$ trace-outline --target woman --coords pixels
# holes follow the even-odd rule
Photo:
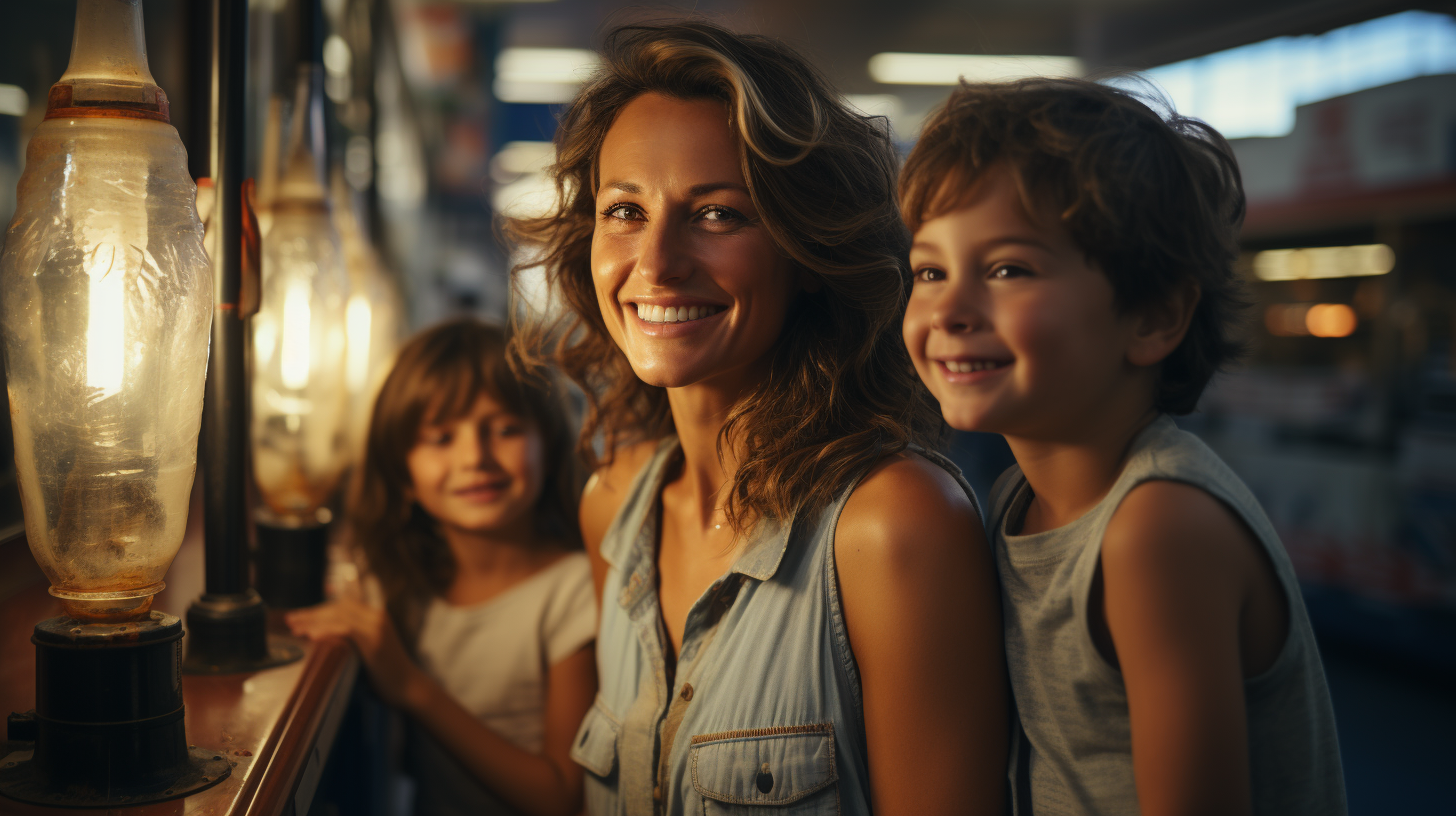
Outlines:
[[[907,242],[894,201],[895,157],[882,121],[856,115],[800,57],[776,42],[695,23],[620,28],[607,38],[603,67],[565,113],[556,137],[558,209],[546,217],[509,224],[565,299],[565,324],[536,328],[558,338],[555,361],[585,389],[591,409],[580,440],[586,456],[599,438],[605,449],[581,503],[581,525],[602,609],[597,653],[601,690],[573,745],[573,757],[586,768],[590,814],[696,813],[756,804],[783,805],[786,813],[915,814],[1001,812],[1007,738],[1006,694],[994,571],[969,491],[936,455],[920,452],[941,427],[933,405],[914,375],[898,332],[908,286]]]

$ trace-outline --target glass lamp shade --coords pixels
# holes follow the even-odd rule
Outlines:
[[[320,116],[314,72],[306,72],[300,79],[295,131],[288,168],[280,185],[270,229],[263,240],[261,305],[253,319],[252,432],[254,477],[274,524],[301,526],[316,524],[348,461],[347,384],[347,309],[349,285],[342,249],[321,180],[318,147],[311,136],[322,131],[313,120]]]
[[[47,116],[31,139],[0,266],[0,308],[17,469],[30,549],[69,614],[78,618],[134,618],[145,614],[183,540],[195,467],[213,298],[211,266],[204,250],[184,148],[167,118],[167,101],[146,67],[139,0],[80,0],[72,64],[51,92]]]
[[[361,228],[347,188],[340,175],[333,182],[336,219],[350,284],[350,295],[346,309],[347,349],[345,371],[350,403],[349,416],[349,433],[352,458],[357,462],[362,455],[374,400],[388,373],[399,345],[403,319],[400,296],[378,253]]]

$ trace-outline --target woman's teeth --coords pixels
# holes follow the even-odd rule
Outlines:
[[[968,373],[999,368],[1008,363],[997,361],[984,360],[982,361],[943,361],[947,369],[952,373]]]
[[[658,305],[633,304],[637,311],[637,316],[643,321],[651,323],[665,323],[684,322],[701,319],[722,311],[725,307],[719,306],[665,307]]]

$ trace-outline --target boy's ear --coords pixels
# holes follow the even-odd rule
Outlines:
[[[1196,282],[1189,281],[1183,285],[1177,287],[1164,298],[1141,309],[1133,337],[1127,352],[1128,363],[1143,367],[1157,365],[1176,349],[1186,335],[1201,295],[1201,290]]]

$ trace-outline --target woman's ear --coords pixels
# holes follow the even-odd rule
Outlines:
[[[1176,287],[1159,301],[1147,305],[1139,309],[1135,330],[1127,352],[1127,359],[1132,365],[1142,367],[1152,366],[1161,362],[1176,349],[1186,335],[1201,295],[1201,290],[1196,282],[1190,281]]]

